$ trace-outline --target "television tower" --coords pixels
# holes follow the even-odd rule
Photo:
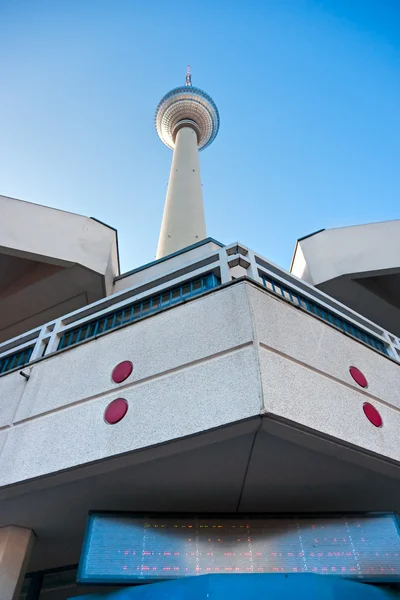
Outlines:
[[[162,142],[173,150],[173,156],[161,228],[157,252],[157,259],[161,258],[193,244],[207,237],[203,203],[198,152],[211,144],[217,135],[219,127],[219,114],[216,105],[206,93],[192,85],[190,65],[187,70],[185,86],[174,88],[164,96],[158,105],[155,116],[156,130]]]

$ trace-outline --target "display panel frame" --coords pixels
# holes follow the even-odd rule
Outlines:
[[[223,522],[233,521],[293,520],[303,521],[316,519],[321,521],[325,519],[363,519],[390,518],[394,525],[400,542],[400,518],[395,512],[362,512],[286,513],[166,513],[128,511],[98,511],[94,510],[89,512],[82,548],[77,577],[77,582],[81,584],[100,585],[134,585],[187,577],[191,575],[169,574],[159,576],[136,574],[98,574],[97,576],[89,575],[86,568],[93,525],[97,517],[110,517],[134,519],[162,520],[175,521],[201,519],[210,520],[219,520]],[[362,573],[325,573],[325,576],[340,577],[373,583],[400,583],[400,570],[393,575],[386,573],[382,574]],[[294,574],[292,570],[278,572]],[[196,576],[212,573],[192,573]],[[308,570],[303,572],[312,573],[313,571]],[[250,571],[249,574],[260,571]]]

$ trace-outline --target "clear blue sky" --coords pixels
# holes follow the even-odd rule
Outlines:
[[[0,0],[0,193],[94,217],[113,225],[119,232],[122,269],[127,270],[154,259],[172,154],[159,140],[154,129],[154,112],[159,99],[171,88],[183,84],[187,63],[192,64],[193,84],[209,92],[219,107],[222,127],[213,145],[200,154],[208,234],[225,243],[239,240],[288,269],[296,239],[317,229],[399,218],[400,153],[400,0]]]

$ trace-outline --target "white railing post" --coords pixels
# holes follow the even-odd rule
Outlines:
[[[247,250],[247,256],[246,256],[250,264],[250,265],[247,270],[247,276],[252,279],[258,283],[262,280],[261,279],[258,272],[258,266],[255,260],[255,254],[252,250],[248,249]]]
[[[230,281],[231,281],[230,269],[228,263],[228,258],[225,247],[219,251],[219,262],[221,281],[222,284],[226,283]]]
[[[383,330],[383,336],[385,340],[388,347],[390,357],[397,361],[398,362],[400,362],[400,339],[395,336],[391,334],[390,334],[385,330]]]
[[[51,354],[57,351],[58,347],[59,339],[59,332],[61,327],[63,323],[62,318],[56,320],[52,323],[52,327],[50,332],[47,338],[47,345],[45,349],[44,356]]]
[[[30,360],[30,362],[42,357],[44,352],[45,345],[50,331],[51,331],[51,323],[47,323],[43,325],[37,338],[35,344]]]

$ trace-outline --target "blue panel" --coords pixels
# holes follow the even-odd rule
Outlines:
[[[400,539],[396,518],[393,514],[296,516],[232,515],[189,516],[185,515],[134,515],[127,513],[93,513],[89,518],[77,580],[83,583],[129,584],[139,581],[151,581],[211,574],[297,573],[307,573],[364,578],[374,581],[391,580],[400,581]]]
[[[0,374],[6,373],[14,368],[22,367],[28,363],[32,354],[34,346],[30,347],[16,352],[8,355],[0,359]]]
[[[246,600],[250,599],[265,600],[392,600],[399,598],[399,594],[375,586],[357,582],[344,580],[329,576],[325,577],[309,574],[276,575],[265,574],[261,575],[253,574],[249,575],[214,575],[126,588],[117,592],[108,593],[104,591],[97,593],[73,598],[69,600]]]

